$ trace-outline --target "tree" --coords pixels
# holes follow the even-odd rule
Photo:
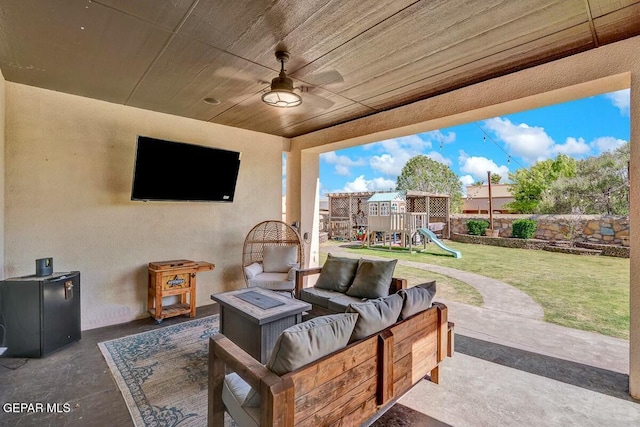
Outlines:
[[[535,213],[539,212],[539,206],[543,198],[544,194],[555,181],[562,177],[573,177],[576,173],[576,160],[566,155],[559,154],[555,159],[549,159],[537,162],[529,168],[518,169],[515,173],[510,173],[509,177],[513,184],[510,189],[511,193],[515,200],[507,205],[516,213]]]
[[[455,173],[446,165],[431,159],[424,155],[417,155],[409,160],[402,169],[400,176],[398,176],[396,186],[397,190],[413,190],[450,195],[450,206],[452,212],[459,212],[462,207],[462,198],[461,183]]]
[[[491,184],[499,184],[502,178],[502,176],[498,174],[492,172],[490,176]]]
[[[611,152],[606,152],[596,156],[577,161],[575,176],[561,178],[551,184],[544,194],[540,206],[540,211],[546,213],[559,213],[566,214],[577,210],[586,214],[606,214],[625,215],[629,213],[629,180],[628,176],[629,146],[628,143]]]

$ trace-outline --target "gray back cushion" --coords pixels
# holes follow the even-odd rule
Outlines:
[[[370,260],[360,259],[358,265],[356,275],[350,288],[345,293],[350,296],[373,299],[383,297],[389,295],[389,288],[397,260]]]
[[[358,316],[355,312],[317,317],[286,329],[279,335],[266,367],[277,375],[281,375],[295,370],[333,352],[346,346],[354,328]]]
[[[270,245],[265,245],[263,251],[263,270],[267,273],[288,273],[290,269],[296,265],[298,260],[297,259],[298,247],[291,245],[286,246]]]
[[[434,280],[433,282],[429,282],[407,289],[402,289],[398,291],[398,294],[402,296],[404,302],[401,313],[401,318],[405,319],[415,314],[425,310],[432,306],[432,302],[436,292],[436,285]]]
[[[398,321],[403,304],[403,300],[402,296],[396,293],[383,298],[368,300],[367,302],[350,304],[347,308],[347,312],[351,312],[359,314],[356,324],[350,339],[351,342],[361,339],[378,332],[392,325]]]
[[[318,288],[332,290],[345,293],[351,284],[355,276],[358,265],[358,259],[347,258],[343,257],[335,257],[329,254],[322,268],[319,278],[314,286]]]

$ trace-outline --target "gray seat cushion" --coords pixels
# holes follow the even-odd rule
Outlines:
[[[228,413],[233,419],[238,426],[247,427],[259,427],[260,423],[259,398],[257,406],[242,406],[251,388],[240,376],[235,373],[229,373],[224,379],[222,393],[222,400]]]
[[[336,297],[345,295],[340,292],[312,287],[309,288],[303,288],[300,293],[300,299],[311,304],[321,307],[325,308],[329,308],[329,300]]]
[[[289,279],[289,273],[261,273],[246,281],[249,287],[259,287],[279,291],[293,291],[295,287],[295,281]]]
[[[353,303],[361,303],[367,300],[362,298],[357,297],[353,297],[343,294],[341,294],[331,298],[328,302],[328,307],[327,307],[330,311],[342,313],[345,312],[348,306]]]

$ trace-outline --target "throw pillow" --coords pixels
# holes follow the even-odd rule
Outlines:
[[[346,346],[354,328],[358,316],[355,312],[317,317],[285,329],[279,336],[275,344],[266,367],[279,376],[295,370],[320,358]],[[252,388],[246,396],[243,406],[258,407],[260,402],[259,392]]]
[[[278,375],[282,375],[297,369],[337,350],[347,345],[355,324],[358,315],[353,313],[344,313],[317,317],[286,329],[281,333],[276,342],[266,367]]]
[[[249,265],[245,267],[244,268],[245,275],[247,279],[252,279],[257,275],[263,272],[263,268],[261,264],[256,262]]]
[[[267,245],[264,247],[263,258],[263,266],[264,272],[286,273],[297,264],[297,254],[298,250],[297,246],[288,245],[288,246]]]
[[[407,289],[402,289],[398,291],[398,294],[402,296],[404,302],[401,313],[401,318],[405,319],[413,315],[431,307],[436,291],[436,285],[434,280],[433,282],[429,282]]]
[[[324,264],[318,279],[314,286],[319,288],[337,291],[343,293],[345,293],[351,284],[355,276],[358,265],[358,260],[356,259],[343,257],[334,257],[329,252],[327,259]]]
[[[403,305],[403,300],[402,296],[396,293],[383,298],[368,300],[367,302],[350,304],[347,308],[347,313],[351,312],[358,313],[358,317],[352,334],[349,341],[352,342],[361,339],[376,333],[396,323],[400,315]]]
[[[382,260],[370,260],[360,259],[358,265],[356,275],[351,286],[345,293],[350,296],[370,299],[383,297],[389,295],[389,288],[397,260],[392,260],[388,261]]]

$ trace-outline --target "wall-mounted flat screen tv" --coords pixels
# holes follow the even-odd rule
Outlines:
[[[184,143],[168,141],[144,136],[138,136],[134,168],[131,200],[233,202],[240,164],[241,153],[222,149]]]

